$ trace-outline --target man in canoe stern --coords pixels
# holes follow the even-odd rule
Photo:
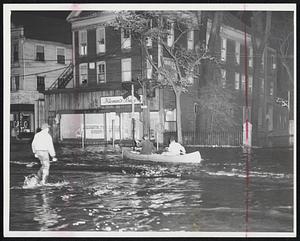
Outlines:
[[[144,140],[142,140],[139,146],[141,147],[141,149],[140,154],[149,155],[155,152],[156,150],[156,149],[153,144],[149,139],[149,136],[148,135],[144,135]]]
[[[186,150],[185,149],[180,143],[176,142],[175,138],[172,135],[170,138],[170,143],[168,147],[167,146],[167,151],[162,153],[162,155],[182,155],[186,154]]]

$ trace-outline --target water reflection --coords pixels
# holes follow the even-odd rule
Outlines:
[[[35,208],[34,215],[34,221],[36,221],[39,223],[41,232],[42,231],[46,231],[52,228],[57,224],[58,224],[59,220],[61,217],[58,213],[60,210],[56,208],[52,208],[51,205],[51,198],[47,190],[41,190],[41,193],[32,196],[32,199],[36,199],[37,204]]]

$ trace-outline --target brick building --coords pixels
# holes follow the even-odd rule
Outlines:
[[[34,20],[27,18],[23,15],[13,13],[11,21],[11,79],[10,88],[11,92],[10,97],[10,122],[11,134],[14,136],[18,135],[19,138],[32,136],[36,129],[45,121],[44,94],[45,89],[49,88],[54,81],[58,78],[71,62],[71,45],[69,44],[67,34],[61,35],[57,35],[61,25],[57,24],[51,31],[49,20],[45,21],[45,18],[39,18]],[[41,23],[43,20],[45,24],[37,25],[37,22]]]
[[[131,97],[123,98],[129,90],[123,85],[145,78],[151,78],[153,69],[148,65],[140,45],[128,32],[107,26],[107,22],[114,19],[115,15],[108,11],[74,11],[66,18],[72,24],[73,68],[74,77],[68,84],[67,88],[59,88],[58,82],[46,92],[46,118],[57,125],[57,137],[61,140],[84,138],[108,141],[112,139],[132,139],[132,104]],[[244,24],[228,12],[222,25],[218,42],[220,47],[219,56],[221,60],[221,80],[224,88],[233,89],[235,101],[239,104],[239,108],[233,116],[239,121],[241,129],[245,120],[245,63],[248,70],[248,102],[251,103],[253,87],[253,53],[250,33],[246,32],[248,58],[245,57],[244,36]],[[150,134],[160,143],[164,141],[164,133],[176,132],[176,114],[175,95],[171,89],[155,89],[155,95],[147,103],[144,97],[139,100],[134,97],[135,138],[141,139],[147,113],[144,109],[149,108],[150,114]],[[267,143],[269,134],[274,128],[274,98],[276,91],[276,51],[267,45],[263,57],[263,67],[260,79],[260,107],[258,111],[259,134],[262,146]],[[183,133],[205,130],[205,113],[197,113],[199,91],[201,84],[199,79],[195,78],[189,92],[181,96],[182,106],[182,125]],[[189,49],[193,49],[204,40],[208,41],[211,23],[209,19],[203,34],[195,30],[181,37],[177,44]],[[154,42],[149,42],[149,50],[154,61],[160,61],[160,56],[167,60],[160,46]],[[136,95],[144,95],[141,87],[135,85]],[[190,136],[184,136],[184,142],[189,143]],[[176,29],[171,29],[171,35],[177,34]],[[251,123],[251,106],[248,114]]]

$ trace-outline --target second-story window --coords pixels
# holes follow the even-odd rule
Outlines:
[[[36,48],[36,60],[39,61],[45,61],[44,50],[44,46],[40,45],[37,45]]]
[[[20,82],[19,75],[15,75],[17,76],[11,77],[11,89],[12,91],[16,91],[20,89]]]
[[[227,39],[222,37],[221,40],[221,59],[222,61],[226,61],[227,44]]]
[[[127,82],[132,80],[131,75],[131,58],[125,58],[127,59],[122,59],[121,63],[122,75],[122,82]]]
[[[239,90],[240,86],[240,73],[235,72],[235,89],[238,90]]]
[[[244,91],[245,91],[245,76],[243,73],[242,78],[242,86],[241,90]]]
[[[240,64],[240,43],[239,42],[235,42],[235,60],[236,64]]]
[[[96,32],[97,52],[98,53],[104,53],[106,49],[105,46],[105,28],[103,27],[99,28],[97,28]]]
[[[269,85],[270,85],[269,91],[269,95],[272,96],[274,95],[274,82],[272,81],[271,80]]]
[[[85,30],[81,30],[83,31],[79,31],[79,47],[80,55],[84,56],[87,55],[87,31]]]
[[[249,47],[248,59],[249,67],[253,67],[253,48],[251,47]]]
[[[45,91],[45,77],[43,76],[37,76],[37,91],[42,91],[40,92]]]
[[[221,69],[221,83],[223,88],[227,87],[226,86],[226,70],[225,69]]]
[[[152,38],[149,36],[147,36],[145,42],[146,40],[146,46],[151,48],[152,46]],[[148,26],[149,30],[152,29],[153,25],[153,22],[151,18],[148,23]]]
[[[61,64],[65,64],[65,49],[63,48],[57,48],[57,63]]]
[[[249,75],[248,86],[250,95],[252,93],[253,85],[253,76],[251,75]]]
[[[79,72],[80,84],[83,85],[87,84],[88,80],[88,65],[87,63],[83,63],[79,65]]]
[[[271,55],[271,66],[274,71],[276,68],[276,60],[274,55]]]
[[[13,62],[18,62],[19,60],[19,47],[18,43],[14,43],[13,46]]]
[[[147,79],[152,79],[152,68],[153,68],[149,60],[147,58]],[[149,56],[152,61],[152,55]]]
[[[124,49],[130,49],[131,47],[131,37],[130,30],[126,29],[121,29],[121,48]]]
[[[168,32],[167,39],[167,44],[170,48],[173,45],[174,41],[174,23],[169,21],[167,21],[166,26]]]
[[[105,83],[106,81],[106,66],[104,61],[100,61],[102,62],[98,62],[97,65],[97,82],[100,83]]]
[[[187,46],[188,50],[193,50],[194,46],[194,30],[189,30],[187,33]]]

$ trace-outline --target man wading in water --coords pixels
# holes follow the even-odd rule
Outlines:
[[[52,158],[52,162],[57,161],[57,158],[55,158],[56,153],[53,144],[52,138],[48,132],[49,130],[49,125],[45,122],[42,126],[41,131],[35,134],[32,144],[32,150],[36,157],[40,160],[41,163],[41,167],[38,172],[37,175],[39,179],[41,184],[43,185],[46,183],[49,173],[50,164],[49,155],[49,153]]]

